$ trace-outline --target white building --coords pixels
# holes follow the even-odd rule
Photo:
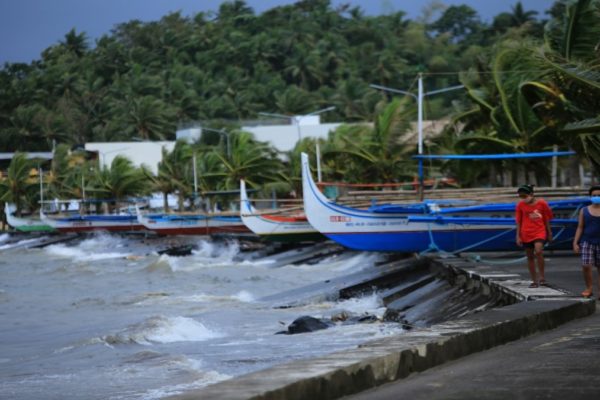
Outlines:
[[[291,117],[292,124],[280,125],[243,126],[241,130],[251,132],[257,140],[270,143],[279,151],[284,152],[292,150],[300,138],[308,137],[319,138],[327,138],[329,132],[334,130],[342,124],[336,123],[321,124],[319,115],[303,116]],[[162,158],[162,147],[171,152],[175,145],[175,141],[145,142],[93,142],[85,144],[85,150],[98,153],[99,166],[110,165],[115,157],[119,155],[125,156],[137,166],[146,165],[155,175],[158,170],[158,164]],[[193,127],[177,131],[176,139],[185,139],[193,142],[200,139],[202,131],[201,127]]]
[[[291,124],[284,125],[260,126],[243,126],[241,130],[253,133],[256,139],[263,142],[268,142],[279,151],[284,152],[292,150],[298,141],[306,137],[327,139],[329,132],[333,131],[339,127],[342,123],[330,123],[320,124],[320,115],[302,115],[290,117]]]
[[[134,165],[139,166],[146,165],[155,175],[158,171],[158,164],[162,159],[162,149],[165,148],[169,152],[173,150],[176,142],[170,141],[161,141],[159,142],[93,142],[85,144],[85,150],[98,153],[98,159],[101,168],[105,165],[110,166],[114,158],[119,155],[127,157]]]

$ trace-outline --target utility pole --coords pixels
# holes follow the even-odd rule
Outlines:
[[[371,84],[370,87],[395,93],[398,93],[410,96],[416,100],[418,109],[417,111],[418,115],[417,125],[418,137],[418,155],[423,155],[423,101],[424,97],[453,90],[464,88],[464,85],[459,85],[437,90],[426,92],[423,91],[423,77],[422,73],[418,73],[418,90],[417,95],[410,92],[391,88],[379,85]],[[424,182],[423,159],[419,158],[418,160],[419,198],[422,202],[424,198]]]

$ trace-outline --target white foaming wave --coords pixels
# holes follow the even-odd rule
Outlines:
[[[343,312],[351,316],[374,315],[381,319],[386,309],[383,305],[382,302],[376,292],[370,295],[343,300],[331,301],[326,301],[318,300],[312,301],[294,308],[297,310],[311,312],[320,311],[320,314],[314,316],[321,318],[327,318],[327,317],[338,313]]]
[[[126,257],[130,255],[129,253],[109,252],[98,252],[98,249],[117,249],[124,246],[122,239],[103,232],[97,232],[91,237],[83,240],[74,246],[68,246],[63,244],[49,245],[45,250],[52,255],[64,258],[72,258],[83,261],[93,261]]]
[[[30,238],[32,239],[27,239],[21,240],[15,243],[8,244],[1,246],[0,245],[0,250],[10,249],[11,248],[20,246],[26,244],[40,241],[40,239],[36,238]]]
[[[248,303],[256,301],[255,300],[255,296],[251,293],[245,290],[242,290],[232,297],[242,302]]]
[[[237,262],[237,265],[240,266],[244,267],[248,266],[253,267],[258,267],[269,266],[277,262],[273,259],[255,259],[253,260],[244,260]]]
[[[359,271],[372,266],[377,261],[382,257],[381,254],[365,252],[360,252],[355,255],[345,256],[334,256],[328,257],[315,264],[310,264],[294,265],[290,267],[297,268],[314,270],[318,269],[322,271],[324,270],[336,272],[344,271],[345,272],[354,270]]]
[[[81,248],[80,246],[71,247],[61,244],[54,245],[46,246],[45,251],[51,255],[63,258],[70,258],[82,261],[94,261],[107,259],[120,258],[126,257],[128,254],[112,252],[102,253],[95,253],[85,248]]]
[[[237,301],[246,303],[250,303],[255,301],[255,296],[251,293],[247,291],[243,290],[233,295],[215,295],[201,294],[183,297],[183,301],[198,302],[228,302]]]
[[[148,319],[138,324],[133,325],[116,334],[102,337],[102,339],[107,345],[124,344],[131,344],[135,343],[145,345],[149,345],[153,343],[169,343],[187,341],[202,341],[224,336],[220,332],[210,330],[203,324],[191,318],[183,317],[175,317],[169,318],[162,316],[156,316]]]
[[[1,234],[0,237],[0,243],[7,241],[10,237],[10,235],[8,234]]]
[[[211,265],[220,264],[230,265],[235,263],[234,258],[240,253],[239,242],[228,242],[225,244],[210,242],[203,240],[200,241],[198,250],[194,250],[192,251],[195,261],[204,262]]]
[[[94,233],[91,237],[87,238],[79,243],[77,247],[82,249],[91,251],[100,248],[113,248],[111,249],[119,248],[124,246],[123,239],[118,236],[113,236],[106,232],[99,231]]]
[[[338,301],[335,308],[340,308],[348,311],[353,314],[363,314],[367,313],[382,316],[385,311],[385,307],[383,305],[381,300],[377,294],[373,292],[373,294],[367,296],[352,298],[344,300]]]
[[[239,254],[239,244],[235,242],[228,243],[224,245],[201,240],[198,246],[199,250],[192,250],[192,256],[188,257],[176,257],[163,254],[154,262],[146,268],[151,271],[158,270],[168,270],[172,272],[191,272],[206,268],[211,268],[223,266],[230,266],[240,264],[233,259]]]

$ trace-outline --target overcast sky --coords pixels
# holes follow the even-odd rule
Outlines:
[[[40,57],[41,52],[48,47],[62,40],[67,32],[74,28],[78,33],[85,32],[92,41],[110,32],[114,25],[136,19],[143,21],[155,21],[172,11],[181,11],[183,15],[191,16],[198,12],[216,10],[223,1],[213,0],[0,0],[0,66],[7,62],[29,62]],[[349,3],[362,9],[369,15],[385,14],[390,12],[405,11],[410,19],[421,16],[421,11],[430,1],[424,0],[331,0],[333,5]],[[487,21],[502,12],[509,11],[517,0],[443,0],[442,3],[449,5],[466,4],[477,10],[482,18]],[[246,4],[254,9],[257,14],[279,5],[292,4],[296,0],[246,0]],[[544,13],[555,2],[551,0],[521,0],[525,10],[535,10],[544,18]]]

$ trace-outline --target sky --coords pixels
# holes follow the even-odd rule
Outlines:
[[[21,62],[29,63],[33,60],[40,59],[43,50],[63,40],[66,33],[75,28],[77,33],[85,32],[90,40],[91,45],[104,34],[109,34],[114,25],[136,19],[147,22],[157,20],[170,12],[180,11],[185,16],[192,16],[201,11],[216,11],[223,1],[213,0],[0,0],[0,67],[6,62],[14,63]],[[360,7],[367,15],[387,14],[391,12],[404,11],[410,19],[418,18],[429,0],[331,0],[332,5],[349,4]],[[446,6],[465,4],[477,10],[482,19],[489,22],[497,14],[510,11],[517,0],[441,0]],[[246,0],[246,4],[258,14],[277,6],[295,3],[297,0]],[[553,4],[554,0],[520,0],[526,10],[538,11],[540,16]]]

